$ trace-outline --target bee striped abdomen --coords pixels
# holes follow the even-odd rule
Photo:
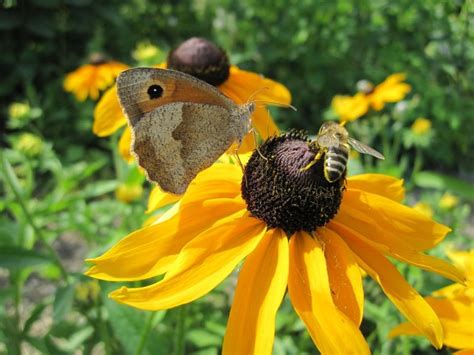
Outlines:
[[[324,172],[326,180],[330,182],[334,182],[341,178],[346,168],[349,155],[349,147],[340,143],[339,147],[329,147],[325,155],[324,168]]]

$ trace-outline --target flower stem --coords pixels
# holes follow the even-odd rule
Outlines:
[[[135,355],[141,355],[146,344],[148,338],[151,331],[154,320],[156,318],[157,312],[149,312],[148,317],[141,334],[140,342],[134,354]]]
[[[54,263],[58,268],[64,281],[68,284],[68,276],[67,272],[64,268],[55,250],[49,244],[39,228],[37,226],[23,199],[20,191],[20,187],[16,176],[11,165],[4,154],[1,154],[2,166],[6,182],[10,187],[13,192],[28,223],[29,223],[37,237],[48,251]]]
[[[175,335],[174,340],[174,355],[183,355],[185,350],[185,325],[187,313],[187,306],[183,305],[177,309],[177,322]]]

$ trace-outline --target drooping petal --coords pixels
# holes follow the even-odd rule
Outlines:
[[[116,84],[113,87],[106,91],[94,109],[94,114],[93,133],[101,137],[109,136],[121,127],[125,125],[127,121],[123,113],[118,100]]]
[[[443,341],[443,330],[439,319],[433,310],[429,305],[418,293],[415,289],[411,287],[393,265],[382,255],[370,246],[359,239],[350,234],[345,234],[344,239],[349,247],[353,252],[362,268],[380,285],[387,296],[407,319],[423,334],[428,338],[435,347],[441,348]]]
[[[118,147],[119,152],[123,159],[127,162],[131,162],[135,159],[132,155],[130,150],[131,146],[131,131],[130,127],[126,126],[119,140]]]
[[[89,276],[99,279],[113,281],[130,280],[141,280],[159,275],[167,271],[172,263],[176,258],[182,247],[199,234],[209,228],[216,223],[228,223],[238,220],[246,212],[241,200],[225,199],[212,199],[193,203],[182,204],[180,211],[162,223],[152,225],[134,232],[123,239],[101,256],[86,260],[95,264],[85,273]]]
[[[342,203],[335,220],[360,231],[365,235],[373,235],[375,231],[395,240],[401,240],[411,244],[415,250],[423,250],[430,249],[442,241],[451,229],[441,224],[437,223],[416,210],[379,195],[359,190],[348,190],[345,191]],[[375,242],[379,238],[375,235]]]
[[[329,228],[335,231],[341,236],[345,236],[349,235],[353,238],[357,238],[370,245],[383,254],[393,257],[399,260],[416,266],[429,271],[434,272],[457,282],[465,283],[465,278],[464,273],[448,262],[433,256],[427,255],[417,250],[400,238],[398,240],[389,238],[381,239],[385,236],[378,234],[377,240],[372,237],[372,234],[367,235],[356,232],[357,224],[353,224],[348,227],[348,223],[344,225],[335,220],[329,223]],[[367,227],[362,230],[367,231]],[[372,231],[372,233],[377,233],[377,231]]]
[[[288,252],[288,239],[278,228],[267,232],[265,236],[257,247],[247,258],[240,273],[224,339],[223,354],[271,354],[274,338],[276,313],[284,296],[288,280],[289,257]]]
[[[262,139],[266,139],[272,136],[279,134],[279,130],[271,117],[267,108],[266,107],[258,106],[255,111],[252,117],[252,125],[257,131]],[[244,153],[249,152],[255,149],[256,145],[256,138],[252,132],[251,132],[245,136],[238,150],[239,153]]]
[[[163,191],[159,186],[155,186],[151,191],[148,200],[148,204],[147,209],[145,213],[149,213],[156,210],[161,208],[167,205],[175,202],[179,200],[182,196],[171,193]]]
[[[319,228],[317,234],[321,241],[324,247],[324,253],[328,269],[331,292],[334,302],[342,312],[356,324],[356,326],[360,326],[363,317],[364,293],[360,269],[351,251],[340,237],[332,231],[326,228]]]
[[[322,354],[369,354],[370,350],[361,333],[355,324],[341,312],[332,299],[325,257],[321,246],[317,240],[312,238],[305,232],[294,234],[290,240],[290,266],[288,286],[291,301],[300,318],[304,321],[313,340]],[[350,341],[340,341],[344,339],[350,339]]]
[[[405,74],[401,73],[395,73],[386,78],[384,82],[376,86],[373,92],[367,96],[370,101],[371,106],[376,110],[380,110],[384,107],[385,103],[397,102],[403,99],[411,90],[411,86],[408,84],[403,82],[406,78]]]
[[[382,196],[398,202],[403,200],[405,192],[403,185],[403,179],[399,179],[389,176],[381,174],[361,174],[353,176],[347,178],[347,190],[361,190]]]
[[[108,296],[117,301],[141,309],[156,310],[172,308],[192,301],[208,293],[227,277],[241,260],[254,250],[266,232],[266,225],[253,217],[243,216],[227,223],[220,224],[202,233],[187,244],[182,250],[163,280],[150,286],[138,288],[129,288],[123,287],[113,292]]]
[[[254,99],[263,101],[280,103],[281,104],[289,104],[291,101],[291,95],[288,89],[283,85],[277,82],[267,78],[259,74],[239,69],[237,66],[231,66],[230,71],[230,76],[219,88],[223,93],[234,99],[240,98],[240,101],[234,101],[237,103],[245,103],[253,95],[255,95]]]
[[[474,303],[466,304],[456,300],[444,299],[440,299],[432,297],[425,298],[439,317],[445,334],[444,345],[458,349],[474,349]],[[390,331],[389,336],[392,337],[403,335],[421,335],[419,330],[409,323],[402,323]]]

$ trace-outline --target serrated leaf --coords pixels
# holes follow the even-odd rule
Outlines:
[[[0,267],[6,268],[10,270],[16,270],[28,267],[41,265],[46,263],[50,263],[53,261],[48,256],[41,253],[37,251],[26,249],[21,248],[13,246],[0,246]]]

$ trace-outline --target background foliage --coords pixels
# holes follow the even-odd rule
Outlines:
[[[100,253],[117,240],[142,225],[144,220],[145,198],[130,204],[117,202],[113,193],[119,184],[128,181],[142,182],[134,169],[121,162],[115,149],[117,137],[100,139],[91,133],[93,102],[79,103],[62,89],[64,75],[86,62],[90,52],[99,51],[130,65],[136,64],[131,54],[139,43],[151,43],[161,48],[163,58],[169,49],[192,36],[206,36],[227,50],[233,63],[284,83],[292,93],[297,113],[281,110],[275,115],[282,128],[303,128],[314,134],[324,118],[331,117],[330,102],[335,94],[355,94],[358,80],[366,79],[378,84],[390,73],[405,72],[413,88],[402,116],[394,106],[354,126],[354,131],[378,147],[386,143],[384,153],[392,152],[391,159],[375,168],[365,160],[354,160],[352,172],[374,169],[406,178],[410,192],[407,202],[423,201],[433,208],[436,219],[450,224],[454,229],[451,239],[464,248],[472,242],[472,228],[467,225],[473,188],[464,181],[473,181],[474,91],[474,3],[470,0],[406,0],[268,1],[192,0],[182,1],[2,0],[0,4],[0,126],[2,151],[0,218],[0,297],[4,306],[0,312],[0,352],[17,353],[35,350],[44,353],[69,353],[75,349],[113,353],[167,353],[180,347],[172,341],[178,314],[174,311],[151,314],[126,308],[109,301],[106,296],[112,285],[98,284],[82,278],[83,258]],[[231,279],[212,295],[186,308],[187,350],[216,353],[220,346],[231,297]],[[389,329],[400,321],[400,317],[370,280],[366,280],[367,304],[363,329],[375,353],[434,352],[426,341],[412,338],[389,341],[385,337]],[[284,303],[277,322],[276,353],[313,352],[311,341],[289,305]],[[433,124],[431,139],[421,144],[395,144],[394,139],[398,133],[408,134],[410,124],[419,116],[428,117]],[[402,270],[411,283],[425,295],[444,284],[445,280],[411,269]],[[29,108],[20,120],[13,121],[8,107],[14,102],[25,103]],[[34,150],[17,148],[24,132],[40,137]],[[461,201],[448,208],[437,203],[446,192],[456,194]]]

